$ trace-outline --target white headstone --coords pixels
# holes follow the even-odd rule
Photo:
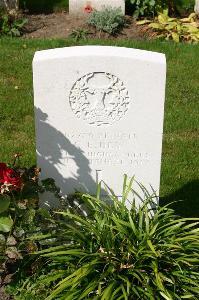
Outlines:
[[[194,9],[196,14],[199,16],[199,0],[195,0],[195,8]]]
[[[69,0],[69,12],[70,14],[79,15],[84,15],[88,14],[94,10],[95,10],[99,11],[103,9],[103,7],[121,8],[121,9],[124,15],[125,13],[125,0],[89,0],[91,1],[83,0]]]
[[[38,166],[42,169],[42,178],[53,177],[63,194],[73,193],[75,189],[89,192],[95,194],[96,190],[96,182],[103,180],[119,195],[121,195],[123,175],[133,176],[147,187],[151,185],[158,193],[160,182],[160,176],[162,141],[165,91],[166,69],[165,55],[157,53],[140,50],[116,47],[96,46],[81,46],[41,51],[36,52],[33,63],[34,77],[34,88],[36,127],[37,157]]]

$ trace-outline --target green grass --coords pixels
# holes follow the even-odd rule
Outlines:
[[[157,41],[149,42],[122,41],[118,42],[89,41],[87,44],[104,44],[137,48],[161,52],[166,54],[168,66],[164,131],[162,165],[161,188],[161,203],[165,203],[169,201],[182,199],[185,201],[175,204],[176,212],[189,216],[199,216],[199,181],[198,177],[199,169],[199,157],[197,152],[199,144],[198,120],[199,112],[199,45],[177,44]],[[0,161],[9,161],[13,154],[20,151],[23,155],[21,160],[23,164],[29,166],[35,163],[35,143],[34,126],[33,103],[32,70],[31,66],[34,52],[42,49],[75,45],[76,43],[70,40],[40,40],[0,39],[0,140],[1,144],[0,149]]]

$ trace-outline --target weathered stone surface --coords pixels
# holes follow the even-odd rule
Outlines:
[[[101,10],[104,6],[108,7],[107,6],[115,8],[115,7],[119,7],[121,8],[123,13],[125,14],[125,0],[89,0],[91,1],[83,0],[70,0],[69,3],[69,12],[70,14],[79,15],[85,15],[89,13],[93,10]]]
[[[37,147],[37,157],[38,165],[42,170],[42,178],[53,177],[64,195],[72,192],[76,189],[95,193],[97,182],[104,180],[119,196],[122,191],[122,181],[123,175],[134,176],[147,187],[151,184],[155,190],[159,192],[162,141],[166,71],[166,62],[163,54],[134,49],[100,46],[83,46],[41,51],[35,54],[33,65]]]

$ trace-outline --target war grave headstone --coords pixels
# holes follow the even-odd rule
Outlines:
[[[85,15],[93,11],[94,10],[100,11],[101,10],[105,7],[120,8],[121,8],[122,11],[124,15],[125,13],[125,0],[89,0],[91,1],[83,0],[69,0],[69,13],[75,15]]]
[[[95,195],[96,189],[96,184],[102,180],[108,184],[119,197],[122,191],[122,181],[123,175],[133,176],[147,188],[151,185],[155,191],[159,193],[164,109],[166,72],[166,62],[165,55],[148,51],[118,47],[96,46],[80,46],[40,51],[35,53],[33,64],[35,113],[36,121],[37,164],[42,170],[42,178],[50,177],[55,179],[56,183],[61,189],[62,195],[66,195],[77,190],[85,191]]]

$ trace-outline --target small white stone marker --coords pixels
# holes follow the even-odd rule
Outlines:
[[[100,11],[101,10],[105,7],[120,8],[121,8],[122,11],[124,15],[125,13],[125,0],[89,0],[91,1],[83,0],[69,0],[69,13],[75,15],[86,15],[90,13],[94,10]]]
[[[159,193],[162,142],[166,73],[166,60],[163,54],[128,48],[97,46],[81,46],[56,49],[36,52],[33,63],[36,128],[37,162],[42,171],[42,178],[53,177],[61,190],[63,195],[74,192],[75,189],[95,194],[96,190],[96,183],[103,180],[114,190],[117,195],[121,195],[123,175],[133,176],[147,188],[150,185]]]

